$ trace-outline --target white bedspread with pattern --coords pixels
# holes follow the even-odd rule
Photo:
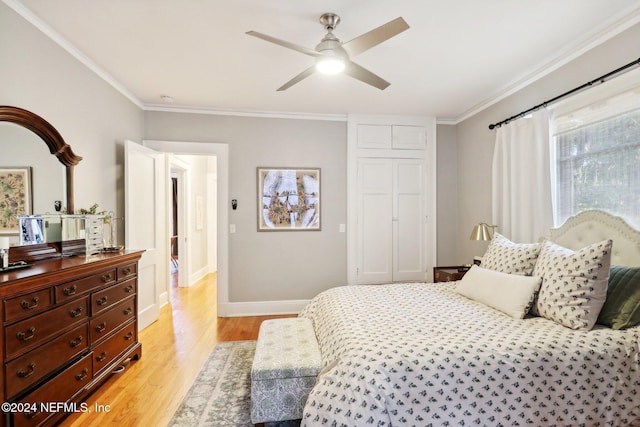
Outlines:
[[[421,426],[517,425],[546,426],[619,426],[640,424],[640,360],[638,342],[640,331],[637,327],[622,332],[599,327],[587,332],[572,330],[542,318],[513,319],[493,309],[452,292],[453,283],[405,284],[339,287],[320,293],[300,314],[312,319],[325,365],[306,404],[302,426],[398,426],[402,425]]]

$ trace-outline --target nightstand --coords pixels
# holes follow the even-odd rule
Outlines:
[[[433,283],[439,282],[456,281],[461,279],[470,268],[470,265],[462,265],[458,266],[438,266],[433,268]]]

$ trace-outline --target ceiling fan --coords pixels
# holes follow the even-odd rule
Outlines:
[[[387,81],[352,61],[351,58],[387,40],[408,29],[408,25],[401,16],[343,44],[333,33],[340,21],[339,16],[333,13],[325,13],[319,18],[327,33],[316,47],[315,50],[301,46],[264,34],[254,31],[248,31],[246,34],[268,41],[316,58],[316,64],[308,68],[281,86],[277,91],[283,91],[308,77],[316,71],[331,74],[336,74],[342,72],[358,80],[382,90],[391,85]]]

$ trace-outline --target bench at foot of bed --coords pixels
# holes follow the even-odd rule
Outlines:
[[[316,378],[321,368],[321,355],[311,320],[304,318],[284,318],[264,321],[260,327],[251,374],[251,418],[253,423],[264,423],[298,419],[302,418],[303,409],[309,394],[315,384]]]

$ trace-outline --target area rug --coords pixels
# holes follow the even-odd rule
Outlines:
[[[194,427],[198,426],[227,427],[244,427],[255,426],[251,423],[250,414],[251,407],[250,388],[250,373],[256,346],[256,341],[235,341],[218,343],[203,367],[168,426],[173,427]],[[272,423],[266,424],[265,427],[292,427],[299,426],[299,422]]]

